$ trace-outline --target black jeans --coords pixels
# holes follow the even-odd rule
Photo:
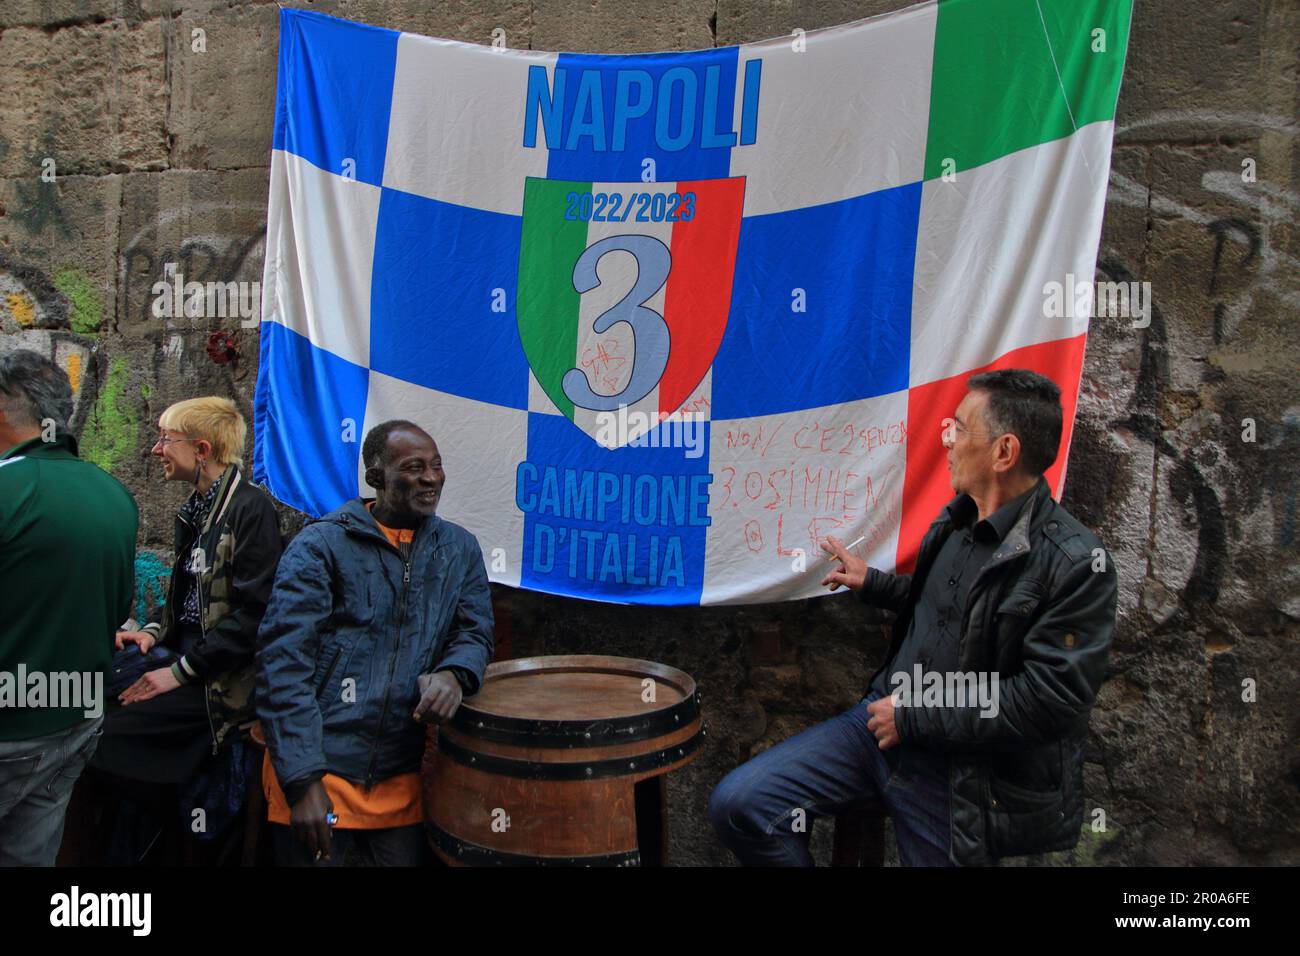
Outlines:
[[[377,829],[333,829],[331,836],[331,859],[314,860],[304,846],[295,838],[289,825],[272,824],[276,865],[288,867],[388,866],[405,867],[429,865],[430,852],[423,824]]]

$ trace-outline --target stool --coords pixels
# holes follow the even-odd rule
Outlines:
[[[884,866],[884,826],[886,810],[882,802],[874,798],[849,806],[836,815],[832,855],[832,866]]]

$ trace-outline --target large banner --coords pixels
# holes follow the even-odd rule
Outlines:
[[[616,56],[507,50],[399,33],[301,11],[282,10],[255,422],[255,474],[279,500],[317,516],[365,493],[359,449],[366,429],[388,418],[412,419],[434,435],[448,475],[439,513],[476,534],[494,582],[599,600],[653,604],[739,603],[795,599],[824,593],[818,537],[838,535],[874,566],[910,568],[920,537],[950,493],[941,436],[972,372],[998,367],[1032,367],[1061,384],[1068,428],[1049,480],[1059,493],[1078,390],[1107,181],[1114,114],[1132,12],[1128,0],[943,0],[850,25],[698,52]]]

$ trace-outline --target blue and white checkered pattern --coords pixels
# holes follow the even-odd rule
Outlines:
[[[255,474],[277,498],[314,515],[364,491],[358,454],[366,428],[398,416],[421,422],[438,441],[448,476],[440,513],[477,534],[494,581],[599,600],[662,604],[733,603],[802,598],[820,593],[815,539],[827,533],[869,540],[859,551],[876,566],[894,565],[906,459],[909,389],[981,366],[1015,348],[1082,335],[1087,319],[1044,319],[1035,294],[1048,276],[1092,274],[1104,192],[1092,178],[1108,164],[1110,123],[966,172],[961,190],[923,179],[936,3],[928,2],[888,16],[806,35],[802,52],[787,38],[700,52],[613,56],[502,50],[394,32],[301,11],[283,10],[255,422]],[[639,183],[649,158],[660,182],[745,175],[747,184],[728,325],[708,376],[707,451],[691,460],[678,448],[602,449],[545,400],[524,356],[514,310],[525,178]],[[536,146],[525,146],[529,71],[599,71],[607,100],[620,70],[642,69],[657,83],[672,70],[691,72],[696,90],[716,88],[709,125],[741,130],[743,91],[752,61],[762,63],[755,142],[666,149],[655,139],[653,110],[627,124],[622,151],[573,130],[578,83],[565,87],[565,123],[554,149],[536,129]],[[521,508],[520,462],[595,472],[710,476],[709,524],[678,528],[653,523],[556,521]],[[653,535],[660,550],[675,536],[685,558],[680,578],[643,585],[629,566],[646,559]],[[566,532],[549,562],[539,555],[539,523]]]

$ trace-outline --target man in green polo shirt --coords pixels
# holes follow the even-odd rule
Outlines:
[[[75,438],[66,431],[73,404],[67,375],[53,362],[33,351],[19,350],[0,355],[0,614],[0,866],[53,865],[61,841],[66,808],[73,786],[97,745],[103,719],[105,673],[111,662],[116,629],[130,616],[138,513],[130,493],[105,471],[77,457]]]

